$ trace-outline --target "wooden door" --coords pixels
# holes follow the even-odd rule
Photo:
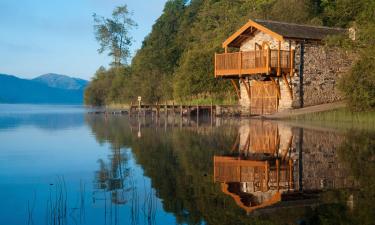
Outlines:
[[[250,88],[251,92],[251,104],[250,108],[252,116],[253,115],[263,115],[272,114],[277,112],[278,103],[277,88],[275,84],[271,81],[253,81]]]

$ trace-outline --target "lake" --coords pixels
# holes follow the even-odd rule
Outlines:
[[[46,224],[99,225],[108,224],[208,224],[218,225],[241,224],[375,224],[375,133],[370,130],[338,129],[310,124],[228,118],[211,118],[203,116],[199,120],[176,117],[160,118],[131,117],[124,115],[89,114],[87,109],[77,106],[0,105],[0,224]]]

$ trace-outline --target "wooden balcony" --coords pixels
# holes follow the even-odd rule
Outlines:
[[[294,50],[289,51],[283,50],[275,50],[265,49],[267,50],[247,51],[231,53],[215,54],[215,77],[226,77],[231,78],[240,76],[262,74],[269,75],[274,74],[279,76],[286,73],[292,73],[294,66]]]

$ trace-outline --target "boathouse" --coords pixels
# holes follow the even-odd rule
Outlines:
[[[326,46],[323,42],[327,36],[336,35],[349,35],[349,31],[345,29],[305,25],[263,20],[249,20],[245,25],[223,42],[224,53],[215,55],[215,78],[229,79],[232,83],[237,94],[243,115],[255,114],[257,115],[270,114],[284,110],[333,102],[343,99],[336,87],[338,79],[341,75],[349,70],[352,64],[353,55],[340,49]]]

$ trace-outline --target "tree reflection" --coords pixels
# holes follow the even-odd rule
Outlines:
[[[96,189],[102,190],[111,194],[111,199],[112,203],[117,204],[124,204],[128,202],[128,199],[126,199],[127,194],[131,189],[130,184],[130,169],[128,165],[128,159],[127,152],[120,149],[114,149],[107,164],[103,159],[98,160],[100,168],[96,173]]]
[[[262,122],[261,127],[252,127],[249,122],[232,121],[214,125],[201,123],[198,127],[194,122],[192,126],[164,126],[162,122],[145,124],[122,117],[96,117],[86,119],[98,141],[111,143],[113,151],[108,161],[104,160],[99,161],[99,170],[96,177],[99,189],[109,191],[126,189],[126,185],[119,180],[129,177],[126,162],[128,158],[121,149],[129,148],[137,164],[141,165],[144,171],[144,175],[150,178],[156,197],[162,199],[164,210],[175,214],[178,224],[199,224],[203,223],[219,225],[232,224],[296,224],[303,219],[308,224],[327,224],[338,221],[332,224],[345,224],[343,220],[356,221],[360,224],[369,224],[374,208],[370,203],[374,198],[374,177],[374,150],[373,135],[365,134],[366,140],[356,142],[360,135],[350,134],[346,140],[345,136],[334,133],[290,128],[286,128],[283,124]],[[251,210],[251,217],[239,205],[251,207],[276,200],[283,200],[287,196],[291,201],[315,197],[316,200],[291,207],[291,205],[279,205],[268,207],[266,211]],[[353,185],[346,178],[348,168],[358,178],[359,184],[367,189],[347,188],[346,184]],[[262,196],[256,192],[262,190],[272,194]],[[352,195],[354,204],[353,211],[349,208]],[[225,171],[219,164],[225,162],[228,167]],[[346,213],[340,218],[333,213]],[[298,192],[301,190],[310,190],[309,194]],[[318,188],[320,192],[319,197],[314,194]],[[244,173],[246,169],[254,171],[253,173]],[[116,194],[114,199],[124,200]],[[239,196],[239,203],[234,200],[235,196]],[[240,166],[242,173],[235,173]],[[138,136],[139,124],[142,135]],[[340,151],[336,150],[341,144]],[[252,183],[248,182],[251,177]]]

